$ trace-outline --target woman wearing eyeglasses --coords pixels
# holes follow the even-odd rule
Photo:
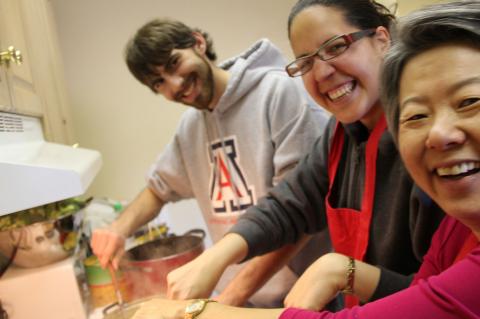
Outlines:
[[[292,76],[301,76],[308,92],[318,103],[334,115],[325,133],[316,143],[311,152],[286,179],[246,213],[222,240],[195,260],[169,274],[169,297],[177,299],[208,297],[218,279],[227,266],[270,251],[328,227],[336,254],[323,255],[307,269],[285,300],[285,305],[319,310],[342,290],[346,296],[346,305],[350,307],[358,303],[357,297],[363,302],[374,300],[400,290],[408,286],[430,244],[430,240],[444,214],[425,194],[415,187],[401,161],[392,137],[388,132],[380,100],[380,66],[390,46],[389,26],[395,19],[382,5],[370,0],[300,0],[292,9],[288,22],[289,37],[296,60],[286,66],[286,70]],[[361,284],[356,282],[355,276],[367,272],[366,280]],[[342,278],[332,285],[332,278]]]
[[[134,319],[154,318],[169,319],[191,318],[206,319],[316,319],[383,318],[396,319],[407,318],[480,319],[480,305],[478,298],[480,288],[480,203],[479,199],[480,135],[479,117],[480,113],[480,2],[476,0],[434,5],[420,10],[402,19],[399,29],[399,38],[386,58],[382,80],[385,107],[390,129],[408,169],[418,184],[437,202],[445,209],[449,216],[444,219],[432,239],[432,244],[412,285],[406,289],[362,306],[333,313],[312,311],[292,308],[284,309],[256,309],[236,308],[207,301],[195,301],[184,316],[182,306],[188,305],[192,301],[164,300],[159,299],[149,302],[135,315]],[[354,280],[354,291],[362,288],[366,275],[363,263],[359,263],[358,272]],[[338,282],[340,286],[348,285],[345,277]],[[323,278],[317,277],[310,281],[311,286]],[[345,53],[354,48],[353,43]],[[292,202],[292,206],[300,205]]]

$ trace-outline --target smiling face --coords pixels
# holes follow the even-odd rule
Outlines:
[[[401,76],[399,95],[400,115],[398,135],[399,139],[399,149],[406,166],[419,186],[427,192],[446,212],[462,221],[476,232],[480,230],[480,78],[480,49],[461,45],[448,45],[434,48],[424,52],[410,60],[406,65]]]
[[[389,46],[389,33],[384,27],[378,27],[375,35],[363,38],[355,42],[342,54],[328,61],[323,61],[315,57],[312,69],[302,76],[306,89],[316,102],[330,112],[341,122],[351,123],[359,120],[368,127],[372,129],[382,112],[379,100],[379,73],[382,60]],[[342,12],[334,8],[318,5],[306,8],[293,19],[290,31],[290,40],[292,49],[296,58],[308,55],[316,51],[320,46],[333,37],[358,31],[358,28],[347,23]]]
[[[205,56],[201,55],[205,52],[199,51],[203,48],[197,44],[195,47],[186,49],[173,49],[165,65],[156,67],[156,75],[149,79],[150,83],[148,85],[157,93],[163,95],[166,99],[194,107],[200,110],[205,110],[210,109],[215,92],[215,88],[212,68]]]

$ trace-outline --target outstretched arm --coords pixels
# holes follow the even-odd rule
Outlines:
[[[119,261],[124,253],[125,239],[133,233],[137,229],[151,220],[159,213],[164,204],[149,188],[145,188],[127,207],[121,215],[109,227],[95,230],[92,237],[91,246],[94,253],[98,258],[101,266],[105,268],[110,261],[112,261],[114,268],[118,268]]]
[[[244,319],[248,318],[255,319],[277,319],[284,309],[267,309],[245,308],[241,308],[210,302],[212,303],[208,303],[198,318],[233,319]],[[150,319],[154,318],[159,319],[183,319],[185,307],[192,301],[157,299],[151,299],[151,300],[141,305],[140,309],[133,315],[132,319]]]

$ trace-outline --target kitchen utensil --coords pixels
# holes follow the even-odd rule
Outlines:
[[[120,318],[125,319],[124,308],[124,304],[119,284],[118,283],[116,275],[116,272],[111,261],[110,261],[108,265],[108,268],[113,285],[114,286],[115,294],[119,308]]]

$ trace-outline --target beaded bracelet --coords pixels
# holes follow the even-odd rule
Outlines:
[[[347,294],[353,294],[354,290],[355,267],[355,259],[351,257],[349,257],[349,261],[346,276],[347,274],[347,283],[345,287],[341,290],[342,293]]]

